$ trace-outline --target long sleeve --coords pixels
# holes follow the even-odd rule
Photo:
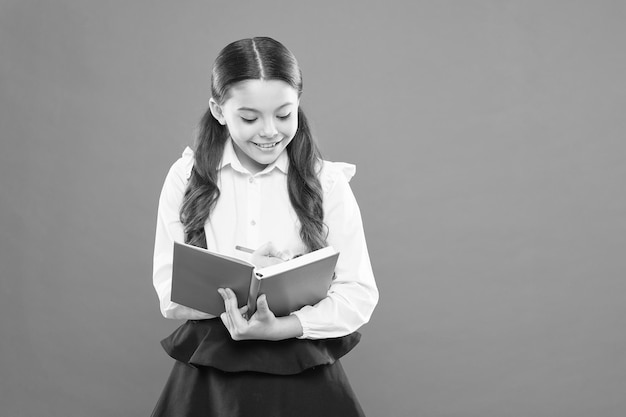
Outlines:
[[[340,252],[335,272],[336,276],[328,293],[328,297],[313,306],[307,306],[294,313],[299,319],[304,330],[302,338],[318,339],[343,336],[356,330],[368,321],[378,301],[379,296],[369,258],[359,207],[347,181],[354,173],[354,165],[326,162],[322,178],[323,184],[327,190],[324,197],[325,222],[329,230],[328,243]]]
[[[160,195],[157,216],[157,221],[154,252],[153,275],[153,284],[160,301],[160,310],[164,317],[175,319],[203,319],[212,318],[212,315],[186,307],[171,301],[171,293],[173,250],[174,241],[184,242],[184,229],[179,217],[179,212],[183,197],[193,158],[191,152],[186,152],[171,168],[167,175]]]
[[[335,271],[335,277],[326,298],[314,306],[307,306],[294,313],[303,325],[303,338],[317,339],[337,337],[349,334],[368,322],[378,300],[378,292],[371,267],[359,208],[348,182],[356,170],[353,165],[324,161],[320,179],[323,189],[324,221],[329,230],[327,242],[340,252]],[[296,213],[290,203],[287,186],[288,158],[285,153],[275,162],[262,171],[252,175],[241,166],[229,142],[225,149],[219,173],[220,196],[205,226],[208,249],[231,256],[242,256],[235,249],[236,245],[256,248],[268,241],[274,242],[276,246],[300,254],[305,248],[299,234],[299,224]],[[161,313],[167,318],[184,319],[206,319],[214,316],[171,302],[173,241],[184,241],[184,228],[180,221],[179,214],[185,190],[194,163],[193,152],[188,147],[180,159],[172,166],[165,180],[159,200],[154,255],[153,285],[159,297]]]

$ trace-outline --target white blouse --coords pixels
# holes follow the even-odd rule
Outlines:
[[[313,306],[306,306],[293,313],[300,320],[303,330],[302,338],[315,339],[337,337],[351,333],[368,321],[378,300],[378,293],[369,258],[359,208],[348,183],[356,171],[355,165],[324,161],[320,177],[323,193],[324,222],[330,230],[326,242],[340,252],[335,272],[336,276],[325,299]],[[288,155],[284,151],[276,161],[257,174],[252,174],[241,165],[234,151],[232,143],[228,140],[219,170],[218,186],[221,194],[205,226],[207,249],[249,261],[251,255],[234,249],[237,244],[254,249],[271,240],[279,250],[287,250],[294,254],[306,252],[306,247],[299,236],[300,222],[290,202],[287,187]],[[193,151],[187,147],[181,157],[171,167],[163,185],[158,208],[154,255],[153,284],[159,297],[161,313],[167,318],[180,319],[206,319],[214,316],[171,302],[171,288],[173,241],[184,242],[184,229],[179,217],[181,204],[194,161]]]

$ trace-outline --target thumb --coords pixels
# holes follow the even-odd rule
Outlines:
[[[268,305],[266,296],[267,295],[263,294],[258,297],[257,302],[257,312],[261,314],[266,315],[271,314],[271,312]]]

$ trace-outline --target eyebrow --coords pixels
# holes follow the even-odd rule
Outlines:
[[[260,111],[256,109],[247,107],[241,107],[236,110],[241,111],[248,111],[258,113],[260,113]],[[277,111],[287,106],[292,105],[295,103],[289,102],[286,103],[278,107],[276,110]]]

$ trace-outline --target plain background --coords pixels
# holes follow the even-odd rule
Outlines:
[[[144,416],[150,413],[173,364],[158,342],[181,323],[161,318],[151,280],[151,257],[158,195],[167,170],[193,138],[193,131],[208,103],[210,68],[218,51],[229,42],[248,36],[268,35],[283,41],[298,57],[306,80],[303,103],[327,159],[357,163],[358,173],[351,183],[362,210],[371,256],[382,298],[371,322],[362,329],[363,341],[343,362],[368,416],[569,416],[623,416],[626,411],[626,111],[626,9],[622,1],[435,1],[373,2],[216,1],[2,1],[0,8],[0,402],[5,416]]]

